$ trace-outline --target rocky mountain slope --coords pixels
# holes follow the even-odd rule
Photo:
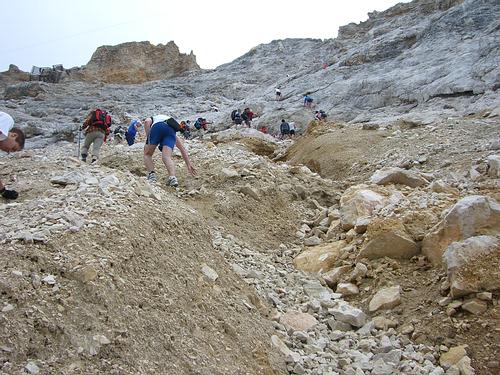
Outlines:
[[[283,40],[256,47],[243,56],[212,71],[187,72],[175,78],[128,85],[66,80],[59,84],[26,82],[6,87],[0,110],[10,113],[29,136],[27,151],[0,156],[0,178],[21,194],[17,202],[0,201],[0,242],[3,255],[0,259],[0,372],[7,374],[154,374],[434,374],[498,374],[500,249],[500,157],[498,81],[498,1],[419,0],[370,15],[368,22],[343,26],[336,40]],[[111,111],[115,125],[125,125],[133,117],[165,112],[184,120],[203,116],[215,122],[208,133],[198,132],[186,144],[200,175],[188,177],[182,165],[178,166],[180,189],[146,183],[142,157],[143,135],[132,148],[110,139],[98,164],[92,166],[78,161],[75,135],[84,115],[97,106]],[[250,128],[230,128],[229,110],[250,105],[260,116],[252,126],[268,125],[272,129],[282,117],[296,121],[300,135],[292,140],[280,140]],[[311,91],[317,106],[330,112],[327,122],[311,122],[315,109],[302,107],[302,93]],[[279,86],[285,99],[274,101],[274,87]],[[164,169],[158,168],[160,181],[166,180]]]

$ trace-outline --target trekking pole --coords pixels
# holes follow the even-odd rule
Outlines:
[[[79,127],[78,138],[78,149],[76,157],[79,158],[80,156],[80,149],[81,133],[81,127]]]

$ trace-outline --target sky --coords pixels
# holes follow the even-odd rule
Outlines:
[[[244,0],[179,0],[175,1],[149,0],[0,0],[3,18],[0,24],[0,71],[6,71],[11,63],[26,71],[30,71],[32,66],[50,66],[61,63],[67,68],[87,64],[97,47],[135,41],[149,41],[154,44],[166,44],[172,39],[183,53],[195,52],[198,64],[205,69],[210,69],[229,62],[244,54],[257,45],[277,39],[294,38],[317,38],[321,39],[336,38],[339,27],[352,22],[358,23],[368,18],[368,12],[384,10],[400,2],[409,2],[409,0]]]

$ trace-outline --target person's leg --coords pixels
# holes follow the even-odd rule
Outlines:
[[[152,157],[157,146],[158,145],[150,144],[146,144],[144,147],[144,160],[145,166],[149,174],[150,173],[154,171],[154,162]]]
[[[92,133],[88,133],[85,137],[81,152],[81,157],[83,161],[86,161],[86,159],[88,155],[88,150],[91,144],[93,139],[91,136]]]
[[[101,132],[97,131],[95,131],[93,137],[93,142],[92,161],[94,161],[98,159],[100,149],[104,142],[104,140],[105,134]]]
[[[172,150],[171,148],[167,146],[163,146],[162,151],[162,160],[168,172],[169,177],[174,176],[174,178],[176,174],[176,170],[175,165],[172,159]]]

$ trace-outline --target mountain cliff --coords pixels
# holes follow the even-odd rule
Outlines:
[[[92,79],[109,83],[139,83],[152,80],[167,79],[181,74],[187,71],[196,70],[200,69],[192,52],[188,55],[180,53],[179,49],[175,43],[172,41],[165,45],[161,44],[155,46],[148,42],[133,42],[125,43],[114,46],[101,46],[94,53],[82,72],[86,79]]]

